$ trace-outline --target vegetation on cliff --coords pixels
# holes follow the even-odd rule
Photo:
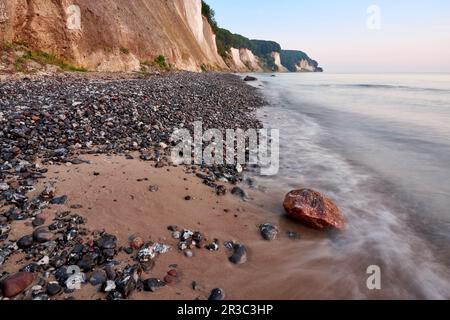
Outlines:
[[[16,72],[28,73],[34,70],[44,68],[45,66],[52,65],[57,67],[64,71],[81,72],[85,72],[89,70],[81,66],[77,66],[70,63],[64,59],[52,53],[50,53],[40,50],[32,50],[26,42],[14,42],[12,43],[3,43],[0,47],[0,53],[5,53],[5,57],[14,61],[13,66]]]
[[[206,2],[202,0],[202,14],[205,18],[206,17],[214,32],[216,34],[219,28],[217,22],[215,18],[215,12]]]
[[[282,63],[289,71],[294,72],[298,71],[297,68],[298,63],[302,60],[303,60],[307,61],[310,66],[314,67],[315,70],[321,72],[322,68],[318,67],[318,62],[312,59],[305,53],[301,51],[295,50],[282,50],[281,53],[281,61]]]
[[[297,70],[296,65],[302,60],[306,60],[309,65],[313,66],[316,70],[321,71],[321,68],[318,67],[318,63],[310,58],[307,54],[301,51],[289,50],[282,50],[281,46],[277,42],[264,40],[253,40],[239,34],[235,34],[224,28],[220,28],[215,17],[215,12],[206,2],[202,0],[202,13],[206,18],[212,27],[216,37],[218,52],[225,60],[229,55],[231,48],[244,49],[250,49],[260,60],[266,70],[277,71],[277,67],[274,59],[272,55],[273,52],[279,52],[281,57],[281,62],[289,71],[296,72]]]
[[[244,49],[250,49],[255,55],[259,57],[263,64],[270,70],[276,70],[275,62],[271,54],[273,52],[281,52],[281,45],[273,41],[259,40],[253,40],[239,34],[235,34],[226,29],[219,27],[215,17],[215,11],[204,1],[202,1],[202,13],[206,18],[212,27],[216,35],[217,48],[220,55],[224,58],[228,56],[231,48]]]

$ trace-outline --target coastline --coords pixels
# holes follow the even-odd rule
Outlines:
[[[92,300],[101,299],[160,300],[177,300],[208,299],[215,288],[222,288],[227,300],[385,299],[390,298],[415,299],[429,296],[409,283],[410,269],[407,274],[382,260],[383,251],[371,246],[356,224],[364,222],[352,212],[352,188],[333,189],[334,179],[325,180],[333,186],[323,188],[313,181],[346,165],[338,158],[290,154],[298,150],[315,151],[315,145],[287,147],[299,135],[298,124],[303,122],[290,113],[276,111],[284,105],[272,100],[261,81],[246,83],[239,74],[171,72],[157,75],[87,74],[57,74],[49,78],[29,77],[0,83],[0,150],[0,281],[20,271],[33,273],[33,279],[19,295],[4,299],[60,300],[65,299]],[[279,175],[270,179],[260,178],[248,167],[242,171],[233,166],[175,166],[170,162],[171,144],[170,135],[176,128],[188,128],[195,120],[202,120],[206,128],[269,128],[274,126],[284,130],[282,145],[284,161]],[[349,229],[342,233],[314,230],[288,218],[281,202],[289,190],[310,185],[331,195],[349,218]],[[385,270],[384,281],[391,282],[380,291],[367,289],[367,265],[380,265]],[[77,290],[67,290],[66,270],[82,266],[83,282]],[[278,228],[279,233],[274,241],[265,241],[259,227],[266,222]],[[321,173],[302,176],[302,166],[314,171],[318,159],[334,160],[318,167]],[[383,229],[383,220],[366,205],[360,209],[366,211],[365,219],[373,219]],[[245,254],[236,265],[230,261],[237,245],[245,246]],[[37,242],[33,234],[42,228],[51,230],[43,233],[43,242]],[[193,243],[191,232],[201,234],[199,245]],[[413,235],[414,245],[421,249],[427,246]],[[186,232],[189,238],[188,244],[178,238]],[[114,278],[115,289],[104,292]],[[439,275],[439,264],[429,269]],[[150,254],[150,258],[139,256],[143,250]],[[372,197],[380,193],[375,190],[366,193]],[[243,201],[241,192],[249,197]],[[308,130],[308,122],[301,129]]]
[[[102,285],[91,286],[89,279],[94,273],[112,265],[117,277],[123,276],[130,265],[139,279],[131,293],[125,298],[134,299],[207,299],[213,288],[224,288],[228,299],[271,298],[284,298],[258,293],[252,288],[242,288],[242,283],[259,269],[276,249],[272,248],[267,256],[263,253],[266,247],[281,245],[270,244],[262,238],[258,226],[265,223],[277,224],[279,218],[253,201],[245,201],[229,192],[242,178],[235,168],[223,168],[228,180],[210,168],[190,166],[172,166],[168,160],[169,148],[162,148],[172,128],[161,116],[153,118],[142,108],[145,120],[161,126],[149,134],[155,140],[149,145],[143,139],[137,147],[128,137],[138,139],[135,127],[124,135],[112,129],[108,134],[111,139],[116,133],[123,141],[100,145],[94,142],[95,134],[87,133],[86,142],[67,139],[66,132],[58,130],[50,135],[39,134],[56,139],[67,151],[59,155],[54,154],[56,145],[51,143],[42,148],[21,145],[22,149],[2,160],[2,183],[8,185],[8,190],[4,190],[0,215],[3,229],[1,249],[4,262],[0,267],[2,279],[21,270],[34,271],[35,279],[32,285],[14,299],[84,299],[115,298],[102,291]],[[134,90],[164,87],[160,92],[145,92],[159,109],[151,109],[170,119],[173,114],[192,120],[199,117],[210,127],[229,128],[259,126],[253,110],[264,103],[253,88],[245,84],[239,76],[227,74],[195,74],[179,72],[153,76],[127,79],[106,76],[61,74],[50,78],[28,78],[17,80],[13,83],[0,83],[2,90],[15,93],[1,101],[3,122],[11,125],[4,128],[3,143],[4,158],[12,147],[4,148],[7,143],[13,144],[14,126],[27,130],[40,125],[50,128],[51,119],[58,117],[60,127],[68,128],[69,109],[97,108],[91,98],[98,96],[98,92],[88,90],[105,83],[119,91],[128,88],[128,80]],[[85,273],[85,281],[80,290],[65,290],[59,278],[61,289],[56,295],[49,295],[48,287],[58,282],[56,272],[77,262],[72,258],[74,247],[84,244],[86,252],[98,250],[96,244],[103,235],[102,231],[117,238],[112,255],[106,262],[99,259]],[[187,257],[185,251],[178,250],[178,241],[173,238],[167,226],[176,226],[181,230],[200,231],[209,243],[217,239],[218,251],[192,248],[193,257]],[[160,242],[172,247],[167,253],[158,255],[150,265],[143,268],[136,260],[139,250],[130,251],[130,240],[137,236],[144,242]],[[51,242],[35,243],[25,249],[17,249],[17,241],[39,229],[49,227]],[[154,293],[144,292],[142,282],[146,279],[162,279],[172,270],[177,272],[175,281]],[[248,261],[242,265],[234,265],[229,260],[233,250],[223,246],[228,242],[243,244],[247,250]],[[122,114],[129,106],[113,93],[105,93],[112,98],[108,103],[124,105],[123,109],[100,109],[106,115]],[[187,110],[178,109],[173,100],[174,95],[193,103]],[[88,87],[86,96],[78,96],[69,101],[61,99],[61,95],[77,94],[83,86]],[[59,229],[51,229],[66,218],[83,221],[78,225],[68,224]],[[49,106],[42,109],[30,99],[34,94],[38,101],[44,100]],[[34,106],[16,107],[20,102],[14,99],[14,94]],[[50,185],[52,189],[51,197],[44,200],[43,195]],[[20,204],[8,198],[18,195],[24,198]],[[128,97],[137,94],[139,100],[143,92],[121,93]],[[82,123],[82,118],[72,119],[71,126]],[[286,234],[280,234],[281,241],[292,242]],[[216,95],[199,98],[205,92],[213,91]],[[218,195],[217,188],[227,190],[226,195]],[[27,129],[13,119],[26,121]],[[55,97],[54,90],[66,90],[70,88],[70,93],[60,91]],[[163,90],[173,86],[173,92],[168,94]],[[61,256],[65,263],[54,264]],[[26,135],[14,138],[21,141]]]

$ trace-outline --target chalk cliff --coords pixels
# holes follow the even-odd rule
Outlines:
[[[301,51],[293,50],[282,50],[280,55],[281,57],[281,63],[291,72],[321,72],[324,70],[319,66],[318,62],[312,59],[305,53]]]
[[[0,23],[0,43],[9,42],[25,42],[34,48],[50,52],[65,58],[78,65],[93,69],[108,71],[138,71],[142,61],[153,61],[156,56],[163,55],[175,68],[197,71],[204,67],[212,69],[226,69],[227,67],[217,52],[215,36],[209,24],[201,14],[202,0],[172,0],[168,1],[156,0],[32,0],[0,0],[4,2],[6,19]]]
[[[298,56],[295,63],[288,59],[289,66],[285,64],[283,52],[280,45],[273,41],[251,40],[218,27],[213,17],[213,12],[203,0],[26,0],[0,0],[0,44],[11,43],[26,43],[29,48],[50,53],[78,67],[101,71],[140,71],[144,65],[153,63],[157,57],[164,56],[167,63],[175,69],[194,71],[213,70],[246,72],[279,71],[318,71],[318,65],[308,57]]]
[[[274,62],[276,69],[275,71],[282,72],[287,72],[289,71],[286,67],[282,65],[281,58],[281,56],[279,52],[272,52],[271,55],[274,60]]]
[[[239,49],[235,48],[231,48],[230,51],[229,58],[225,60],[227,60],[229,68],[234,71],[247,72],[249,71],[254,72],[262,72],[264,71],[262,63],[258,57],[250,50],[245,48]]]

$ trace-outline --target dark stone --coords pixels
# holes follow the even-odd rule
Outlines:
[[[68,198],[68,197],[64,195],[65,196],[55,197],[53,198],[50,203],[52,204],[59,205],[63,205],[67,202]]]
[[[211,243],[206,246],[206,250],[207,249],[211,251],[217,251],[219,250],[219,246],[218,241],[214,241],[216,242]]]
[[[199,285],[196,281],[193,281],[191,285],[193,290],[195,291],[199,290],[200,286]]]
[[[227,193],[227,189],[223,186],[222,185],[218,185],[216,188],[216,194],[219,196],[223,196]]]
[[[244,79],[244,81],[248,82],[251,81],[256,81],[257,79],[256,77],[250,76],[246,76]]]
[[[193,240],[198,243],[202,241],[203,241],[204,237],[203,236],[200,232],[195,232],[192,237],[192,241]]]
[[[54,296],[58,294],[62,291],[62,287],[57,283],[49,283],[46,288],[46,293],[50,296]]]
[[[62,256],[56,256],[51,258],[50,263],[51,266],[57,269],[61,267],[67,262],[66,258],[60,257]]]
[[[17,241],[17,246],[21,249],[26,249],[30,248],[33,244],[33,236],[29,235],[23,237]]]
[[[35,227],[42,226],[45,222],[45,220],[40,218],[36,218],[32,221],[32,225]]]
[[[112,235],[106,234],[98,241],[98,246],[103,249],[116,249],[117,245],[117,239],[116,237]]]
[[[20,269],[20,272],[30,273],[34,273],[40,270],[40,266],[36,263],[31,263]]]
[[[78,267],[85,272],[87,272],[92,271],[96,264],[96,261],[95,261],[93,256],[89,254],[87,254],[77,263]]]
[[[53,235],[47,228],[43,227],[36,229],[33,233],[33,238],[36,242],[40,243],[44,243],[52,240],[53,239]]]
[[[136,283],[131,275],[127,275],[117,280],[116,281],[117,290],[121,293],[123,297],[128,298],[131,294],[136,288]]]
[[[278,229],[274,226],[270,224],[267,223],[260,226],[260,230],[262,237],[266,240],[271,241],[275,239],[277,237],[278,233]]]
[[[118,291],[112,291],[108,294],[107,299],[108,300],[123,300],[124,298],[123,294]]]
[[[9,216],[9,220],[12,221],[22,221],[28,219],[28,214],[24,212],[12,212]]]
[[[93,272],[89,280],[90,284],[94,286],[100,285],[106,282],[107,280],[107,275],[105,271],[102,270],[98,270]]]
[[[102,252],[104,257],[107,259],[112,259],[116,255],[116,251],[113,249],[104,249]]]
[[[57,269],[55,273],[55,277],[58,281],[60,284],[64,284],[69,277],[68,273],[67,272],[67,267],[65,266],[63,266],[58,269]]]
[[[67,155],[68,151],[68,150],[64,148],[62,148],[54,150],[53,155],[53,156],[58,157],[63,157]]]
[[[225,298],[225,293],[222,289],[218,288],[212,290],[210,295],[208,299],[208,300],[213,301],[217,301],[224,300]]]
[[[231,257],[228,259],[234,264],[238,264],[236,265],[244,264],[246,261],[247,263],[247,251],[246,247],[240,244],[235,244],[233,247],[233,253]]]
[[[143,287],[145,291],[151,292],[155,292],[166,285],[166,283],[165,282],[158,279],[152,278],[144,281],[143,282]]]

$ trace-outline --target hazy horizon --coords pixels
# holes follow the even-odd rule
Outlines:
[[[308,1],[288,0],[281,1],[267,0],[248,0],[244,1],[232,0],[205,0],[216,11],[216,18],[220,26],[253,39],[273,40],[281,44],[284,49],[302,50],[318,61],[327,72],[356,72],[360,73],[383,72],[450,72],[450,1],[441,0],[419,1],[398,0],[394,2],[385,0],[375,1],[348,0],[340,3],[329,0]],[[368,19],[371,23],[371,27],[368,26]],[[367,11],[372,5],[372,10]]]

